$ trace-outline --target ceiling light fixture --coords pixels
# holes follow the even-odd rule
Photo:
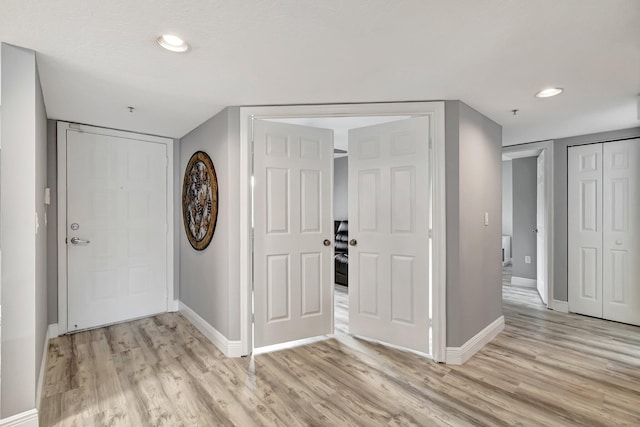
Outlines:
[[[542,90],[535,94],[535,97],[540,98],[546,98],[555,96],[560,94],[564,91],[563,90],[562,88],[549,88]]]
[[[174,52],[183,53],[189,51],[189,45],[181,38],[174,35],[165,34],[160,37],[156,40],[159,45],[164,48],[170,51]]]

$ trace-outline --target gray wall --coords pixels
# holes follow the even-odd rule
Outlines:
[[[512,169],[513,162],[510,160],[502,162],[502,235],[511,236],[513,235],[513,179]]]
[[[502,224],[501,175],[502,127],[460,101],[447,101],[445,105],[446,159],[447,255],[447,347],[459,347],[502,315],[501,272],[501,238]],[[484,226],[484,212],[489,213],[489,226]]]
[[[334,220],[348,220],[348,156],[334,159],[334,181],[333,204],[333,212]]]
[[[2,265],[1,271],[2,293],[1,373],[1,411],[3,418],[35,408],[36,386],[47,328],[46,289],[46,246],[45,209],[43,197],[46,178],[46,114],[37,69],[35,52],[2,43],[1,85],[2,89],[2,155],[0,171],[4,185],[0,196],[3,209],[0,225],[1,229]],[[36,229],[36,217],[39,225]]]
[[[568,240],[567,223],[568,219],[567,206],[567,148],[572,146],[640,137],[640,127],[620,130],[565,138],[554,140],[553,146],[554,164],[554,217],[553,221],[554,227],[554,299],[561,301],[567,301],[568,290],[567,285],[568,274],[567,257],[567,244]]]
[[[532,232],[537,223],[537,157],[527,157],[513,160],[513,222],[512,255],[513,276],[531,279],[536,279],[536,252],[537,246],[536,233]],[[525,256],[531,256],[531,263],[525,264]]]
[[[217,174],[219,190],[218,199],[218,215],[216,229],[209,247],[202,251],[196,251],[190,245],[183,229],[180,233],[180,300],[198,314],[217,330],[230,340],[240,339],[239,254],[240,227],[239,216],[239,108],[227,108],[195,129],[180,140],[180,160],[179,177],[180,183],[187,164],[193,153],[199,150],[205,151],[212,159]]]

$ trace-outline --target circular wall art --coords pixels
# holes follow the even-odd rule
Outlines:
[[[216,226],[218,206],[218,184],[214,166],[209,156],[204,151],[197,151],[190,159],[185,171],[182,196],[183,212],[183,220],[186,234],[192,247],[197,250],[204,250],[210,243]]]

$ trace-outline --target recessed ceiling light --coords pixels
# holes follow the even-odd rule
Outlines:
[[[162,47],[173,52],[177,52],[181,53],[185,52],[189,50],[189,45],[181,38],[174,35],[165,34],[157,39],[157,43]]]
[[[535,97],[539,98],[543,98],[552,97],[560,94],[564,91],[563,90],[562,88],[549,88],[542,90],[535,94]]]

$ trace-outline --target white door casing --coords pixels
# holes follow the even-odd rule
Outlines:
[[[603,293],[602,268],[602,228],[603,222],[602,213],[603,199],[602,195],[603,183],[602,175],[603,151],[602,144],[569,147],[568,154],[568,297],[569,311],[596,317],[602,317],[602,297]]]
[[[409,119],[356,129],[349,130],[349,220],[350,224],[349,269],[349,329],[353,334],[426,353],[430,353],[429,336],[429,250],[430,186],[428,138],[430,125],[428,116]]]
[[[547,262],[545,243],[546,229],[545,218],[546,214],[545,175],[545,159],[544,150],[537,156],[537,207],[536,218],[537,216],[536,236],[537,250],[536,263],[537,275],[536,273],[537,289],[539,294],[544,304],[548,304],[547,286],[546,282],[547,272]]]
[[[66,234],[61,238],[67,238],[67,289],[68,331],[82,330],[167,311],[167,145],[158,143],[87,132],[68,130],[66,134]],[[74,244],[74,239],[81,239],[80,243]]]
[[[332,333],[333,325],[333,229],[332,211],[333,135],[332,130],[258,120],[254,120],[254,204],[256,213],[254,219],[254,344],[259,347]]]
[[[603,143],[603,226],[602,247],[603,259],[602,263],[603,281],[603,318],[631,324],[640,325],[640,139]]]

